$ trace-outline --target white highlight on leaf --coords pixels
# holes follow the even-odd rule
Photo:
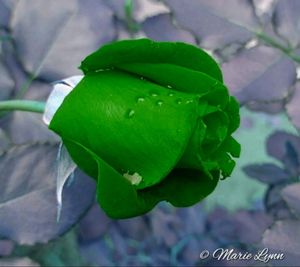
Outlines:
[[[123,174],[123,178],[124,177],[133,185],[138,185],[142,180],[142,176],[141,176],[136,172],[132,174],[132,175],[127,172]]]
[[[65,98],[81,80],[83,77],[82,75],[78,75],[76,76],[72,76],[70,77],[54,83],[54,87],[52,91],[47,100],[45,110],[43,117],[43,120],[46,125],[49,125],[55,113],[58,109],[62,103]]]
[[[62,197],[64,185],[66,184],[66,186],[70,186],[71,184],[74,180],[74,172],[77,166],[76,165],[71,158],[67,150],[64,145],[61,143],[60,144],[57,156],[57,168],[56,183],[56,187],[57,209],[57,222],[59,222],[61,214],[62,206]]]

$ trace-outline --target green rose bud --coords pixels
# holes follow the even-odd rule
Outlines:
[[[85,76],[66,97],[55,113],[48,127],[59,134],[72,158],[79,167],[97,181],[97,199],[104,210],[111,218],[126,218],[140,215],[149,211],[160,201],[165,200],[178,207],[185,207],[197,203],[212,192],[220,179],[230,175],[235,165],[232,157],[238,157],[240,153],[240,146],[230,135],[239,127],[239,106],[235,98],[231,97],[223,83],[220,69],[216,62],[201,49],[182,43],[156,42],[146,39],[121,41],[104,46],[86,58],[80,66]]]

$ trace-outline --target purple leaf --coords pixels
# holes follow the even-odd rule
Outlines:
[[[269,227],[272,222],[272,218],[264,212],[260,211],[239,211],[234,214],[231,214],[221,209],[216,209],[209,217],[209,227],[212,234],[214,236],[223,244],[231,244],[237,242],[247,244],[253,244],[257,243],[260,239],[263,232]]]
[[[289,174],[284,170],[274,164],[270,163],[266,163],[264,164],[256,164],[248,165],[243,168],[244,172],[249,176],[258,180],[264,183],[271,184],[275,184],[285,182],[289,179]]]
[[[178,229],[180,229],[180,221],[178,217],[177,218],[175,214],[167,213],[158,208],[157,208],[152,212],[151,221],[151,228],[154,236],[158,243],[159,244],[163,244],[169,247],[173,245],[178,242],[178,238],[177,233]]]
[[[13,251],[14,247],[14,243],[10,240],[0,240],[0,257],[9,256]]]
[[[272,215],[274,218],[281,219],[287,219],[292,218],[294,217],[290,210],[289,209],[286,203],[283,199],[281,195],[281,193],[282,189],[286,186],[284,184],[280,184],[275,186],[271,186],[268,190],[265,197],[265,204],[268,214]]]
[[[270,136],[267,141],[267,150],[268,154],[283,162],[285,165],[288,172],[293,176],[297,176],[300,172],[300,161],[299,157],[300,153],[300,139],[298,136],[281,131],[277,131]]]
[[[242,104],[252,101],[270,101],[281,100],[287,95],[295,81],[296,77],[296,69],[293,61],[274,48],[263,46],[259,46],[248,50],[244,50],[229,62],[223,64],[222,68],[225,82],[232,94],[236,96]]]
[[[195,39],[192,35],[192,34],[187,31],[180,29],[173,23],[172,24],[172,19],[170,15],[168,14],[162,14],[146,19],[142,25],[142,30],[144,31],[148,38],[159,41],[180,41],[195,44]]]
[[[26,70],[31,73],[37,74],[49,80],[56,80],[79,73],[78,66],[85,56],[92,52],[102,44],[112,41],[114,37],[111,11],[106,6],[103,1],[91,0],[83,1],[78,1],[65,2],[49,1],[51,2],[39,1],[35,1],[28,3],[28,1],[19,1],[14,11],[13,19],[11,25],[13,36],[16,42],[17,51]]]
[[[7,28],[11,14],[11,12],[16,3],[16,0],[1,0],[0,3],[0,28],[2,27]]]
[[[167,7],[162,3],[157,1],[145,0],[141,0],[137,1],[131,1],[133,2],[133,6],[132,15],[133,19],[138,22],[142,22],[148,18],[161,14],[169,13],[169,11]],[[124,21],[126,20],[125,7],[125,1],[114,0],[110,0],[105,3],[112,9],[115,14],[119,19]]]
[[[262,243],[270,249],[278,250],[283,252],[287,252],[295,255],[300,256],[300,232],[299,221],[295,220],[289,220],[285,221],[278,221],[269,229],[264,233]]]
[[[79,235],[80,241],[85,242],[83,243],[94,241],[99,238],[103,236],[107,231],[112,221],[105,214],[101,209],[98,204],[94,204],[92,207],[79,223]]]
[[[281,194],[283,198],[284,199],[291,210],[293,212],[299,217],[300,217],[300,184],[298,183],[294,184],[293,184],[286,187],[282,190]]]
[[[212,49],[220,48],[235,42],[244,43],[253,37],[252,30],[258,29],[258,21],[253,12],[253,9],[249,1],[227,0],[220,0],[216,1],[204,0],[165,0],[164,2],[169,6],[175,15],[175,18],[179,25],[186,29],[191,30],[201,41],[201,46],[205,48]]]
[[[294,47],[300,42],[300,38],[299,34],[300,30],[300,19],[299,15],[300,11],[300,2],[297,0],[279,0],[275,8],[274,15],[274,22],[277,29],[277,33],[283,38],[288,40],[290,44]]]
[[[259,17],[263,24],[265,24],[270,21],[272,15],[274,10],[274,1],[272,0],[254,0],[252,1],[255,11],[256,15]]]
[[[272,102],[253,102],[247,103],[247,108],[251,110],[251,111],[262,112],[270,114],[275,114],[279,113],[283,111],[285,107],[285,102],[283,99],[282,101]]]
[[[151,235],[151,233],[150,228],[145,219],[145,217],[139,216],[141,217],[132,218],[124,220],[120,220],[116,221],[116,226],[120,231],[124,233],[125,236],[131,239],[135,240],[140,241],[144,240]]]
[[[58,136],[48,129],[46,125],[42,122],[42,115],[28,112],[15,111],[15,112],[8,114],[6,118],[2,121],[1,126],[8,134],[14,144],[21,144],[39,142],[45,142],[47,141],[58,142],[59,140]],[[33,82],[25,96],[26,99],[33,100],[41,101],[46,99],[50,93],[52,89],[52,85],[45,83],[37,82]]]
[[[299,106],[300,100],[300,83],[299,81],[296,85],[296,89],[295,89],[294,93],[290,102],[286,104],[286,110],[289,117],[291,121],[298,130],[300,130],[300,104]]]
[[[167,6],[162,3],[163,2],[148,0],[141,0],[137,1],[132,1],[136,4],[134,4],[135,8],[133,15],[136,21],[138,22],[142,22],[146,20],[148,18],[162,14],[165,14],[170,12]]]
[[[195,235],[193,234],[199,235],[205,232],[205,229],[206,213],[202,203],[201,203],[191,207],[187,208],[177,209],[177,215],[180,220],[181,224],[180,229],[182,229],[182,231],[179,236],[183,238],[187,235]],[[189,223],[192,222],[194,223]]]
[[[0,61],[0,100],[8,99],[11,95],[14,89],[14,82],[5,65],[4,65],[2,61],[1,61]],[[1,58],[0,56],[0,60],[1,60]],[[0,45],[1,47],[1,42]]]
[[[239,242],[246,244],[253,244],[258,243],[261,239],[262,235],[267,228],[271,225],[273,221],[272,217],[261,211],[239,211],[232,217],[234,217],[234,221],[236,225],[236,229],[238,237]]]
[[[79,172],[76,174],[76,178],[73,184],[65,188],[63,196],[63,207],[60,222],[56,222],[57,205],[56,196],[56,185],[54,168],[57,151],[57,146],[48,144],[25,145],[14,147],[0,156],[0,181],[1,185],[0,192],[0,235],[13,240],[21,244],[33,245],[37,242],[44,243],[55,238],[70,229],[79,219],[82,215],[93,202],[95,191],[95,184],[93,180]]]
[[[238,237],[236,230],[236,226],[232,216],[226,210],[221,208],[217,208],[209,215],[208,219],[208,223],[209,229],[213,237],[215,237],[222,245],[224,244],[228,244],[237,241]]]
[[[5,150],[7,150],[11,144],[11,141],[7,135],[3,130],[3,129],[0,128],[0,154]]]

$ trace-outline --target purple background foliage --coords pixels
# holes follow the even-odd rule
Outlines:
[[[266,186],[265,194],[258,205],[249,204],[249,208],[232,211],[225,206],[207,209],[205,202],[186,209],[176,209],[165,203],[160,203],[152,212],[140,217],[124,220],[111,220],[101,210],[94,200],[95,184],[91,179],[78,171],[75,175],[75,182],[64,190],[62,217],[60,223],[56,223],[55,179],[54,168],[59,139],[46,128],[39,115],[22,112],[0,113],[0,266],[116,266],[265,266],[259,261],[219,261],[211,257],[201,261],[199,255],[202,250],[213,251],[220,247],[254,253],[266,247],[275,252],[282,252],[286,255],[284,261],[269,261],[270,266],[300,266],[300,139],[298,135],[282,131],[276,131],[267,138],[264,148],[273,161],[242,165],[243,172]],[[296,0],[163,0],[133,0],[133,7],[126,10],[124,0],[106,0],[70,1],[0,0],[0,100],[19,98],[45,100],[51,91],[51,82],[80,72],[77,68],[84,57],[102,45],[115,40],[144,37],[162,41],[184,41],[204,48],[219,61],[223,69],[225,82],[244,108],[254,112],[260,111],[269,114],[285,114],[299,132],[300,126],[300,84],[299,80],[300,44],[300,2]],[[247,129],[246,119],[242,117],[242,127]],[[246,142],[255,142],[255,136]]]

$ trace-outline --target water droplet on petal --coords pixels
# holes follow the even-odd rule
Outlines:
[[[141,80],[145,80],[145,78],[144,77],[140,77]]]
[[[187,104],[193,103],[193,102],[192,98],[191,100],[187,100],[186,103]]]
[[[95,70],[95,72],[102,72],[106,70],[103,69],[99,69]]]
[[[173,95],[174,97],[174,93],[169,93],[168,96],[172,97]]]
[[[182,104],[182,99],[177,99],[176,102],[178,104]]]
[[[173,87],[170,85],[166,85],[168,86],[166,87],[171,89]]]
[[[137,102],[140,103],[145,101],[145,98],[141,97],[139,97],[138,99],[137,97]]]
[[[162,106],[163,102],[162,100],[159,100],[155,103],[159,106]]]
[[[127,114],[128,119],[129,118],[132,118],[134,116],[135,112],[133,109],[130,109]]]
[[[151,93],[150,95],[153,97],[157,97],[159,95],[156,93]]]

